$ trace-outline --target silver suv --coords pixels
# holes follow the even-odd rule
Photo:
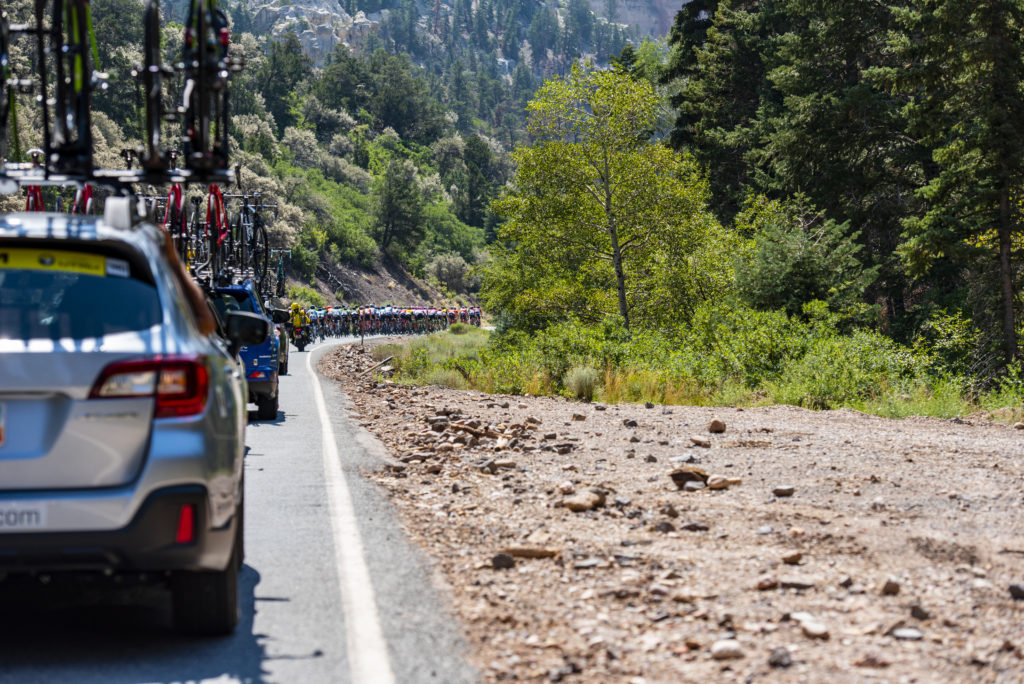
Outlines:
[[[224,338],[201,335],[178,280],[163,253],[159,229],[115,209],[120,201],[107,200],[114,209],[105,219],[36,213],[0,216],[0,580],[52,575],[85,576],[127,574],[160,578],[172,591],[176,627],[190,633],[221,634],[232,631],[238,620],[237,581],[242,557],[243,463],[247,389],[235,354],[241,345],[261,343],[271,331],[264,318],[235,314],[224,322]]]

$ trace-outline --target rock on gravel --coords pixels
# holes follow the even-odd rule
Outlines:
[[[678,488],[684,488],[687,483],[698,482],[702,485],[706,485],[709,477],[705,470],[695,467],[689,466],[685,466],[676,469],[668,474]]]
[[[555,557],[560,553],[560,549],[537,546],[510,546],[501,550],[498,555],[506,555],[515,558],[515,557],[533,559],[551,558]]]
[[[830,635],[827,626],[823,623],[815,619],[809,619],[800,623],[801,629],[805,636],[815,639],[828,639]]]
[[[691,442],[696,446],[704,448],[710,448],[711,444],[710,440],[698,435],[694,435],[689,438]]]
[[[713,643],[710,650],[712,658],[716,660],[723,660],[743,658],[745,654],[741,645],[736,639],[723,639]]]
[[[894,596],[900,593],[901,585],[899,580],[890,576],[884,582],[881,589],[881,594],[885,596]]]
[[[1024,584],[1010,584],[1009,587],[1009,591],[1012,598],[1016,600],[1024,600]]]
[[[724,421],[719,418],[715,418],[710,421],[707,428],[709,432],[718,434],[726,432],[726,425]]]
[[[799,564],[803,557],[803,553],[799,551],[793,551],[787,553],[783,555],[781,559],[785,564],[794,565]]]
[[[787,497],[792,497],[795,492],[795,487],[790,485],[785,485],[783,486],[777,486],[772,489],[772,492],[774,496],[782,498]]]
[[[769,658],[769,666],[773,668],[780,669],[789,668],[792,664],[792,657],[788,649],[784,647],[776,647],[771,652]]]
[[[604,506],[606,501],[606,494],[603,490],[591,487],[581,492],[562,501],[562,506],[574,512],[582,512],[592,510],[596,508]]]
[[[498,553],[492,557],[491,562],[492,567],[498,570],[511,569],[515,567],[515,559],[510,554],[504,553]]]
[[[922,639],[924,635],[920,630],[913,628],[897,628],[890,633],[895,639],[902,640],[907,640],[918,641]]]
[[[718,490],[727,489],[729,486],[729,481],[725,476],[719,475],[712,475],[708,477],[706,484],[707,488],[713,490]]]

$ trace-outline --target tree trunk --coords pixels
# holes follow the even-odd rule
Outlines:
[[[1011,259],[1011,248],[1012,230],[1009,201],[1009,188],[1004,186],[1000,198],[1000,217],[998,230],[999,238],[999,250],[1003,329],[1005,351],[1008,363],[1014,360],[1018,352],[1015,324],[1013,277]]]
[[[613,255],[613,264],[615,272],[619,309],[625,327],[628,331],[630,327],[629,312],[626,297],[626,284],[622,261],[622,255],[616,227],[612,226],[609,230]]]

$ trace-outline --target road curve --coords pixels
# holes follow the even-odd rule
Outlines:
[[[233,637],[203,640],[181,637],[171,631],[167,592],[146,587],[94,588],[48,586],[16,591],[0,583],[0,684],[62,681],[111,684],[137,682],[354,683],[382,682],[462,684],[477,681],[477,673],[464,662],[465,646],[440,597],[431,588],[430,569],[418,550],[405,539],[391,506],[359,471],[379,465],[379,445],[346,416],[343,396],[331,382],[309,371],[335,343],[324,343],[301,353],[292,348],[290,375],[281,378],[281,411],[274,422],[249,422],[246,464],[246,559],[241,578],[242,619]],[[319,409],[315,382],[321,386],[323,413]],[[320,419],[321,413],[330,417],[327,430]],[[333,435],[334,447],[323,443]]]

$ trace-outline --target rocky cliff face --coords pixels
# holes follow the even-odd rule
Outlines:
[[[279,36],[290,31],[296,34],[306,53],[316,65],[321,65],[339,43],[344,43],[357,53],[361,50],[370,34],[377,31],[388,10],[366,16],[362,11],[350,16],[337,0],[247,0],[257,34]],[[618,0],[614,22],[637,28],[639,34],[657,37],[667,34],[672,25],[676,13],[687,0]],[[189,0],[165,0],[164,6],[168,17],[177,21],[183,21]],[[607,0],[590,0],[592,11],[601,18],[607,14]],[[450,2],[442,2],[442,6],[451,12]]]
[[[368,36],[379,28],[379,17],[370,20],[363,12],[357,12],[355,16],[348,14],[336,0],[296,0],[286,3],[275,0],[268,2],[257,0],[250,3],[257,33],[278,36],[288,32],[295,32],[306,53],[316,65],[322,64],[338,43],[344,43],[358,52]]]
[[[687,0],[617,0],[617,11],[613,21],[632,27],[637,27],[640,35],[645,36],[659,37],[667,34],[671,28],[676,14]],[[605,16],[607,12],[607,0],[590,0],[592,12],[599,16]]]

